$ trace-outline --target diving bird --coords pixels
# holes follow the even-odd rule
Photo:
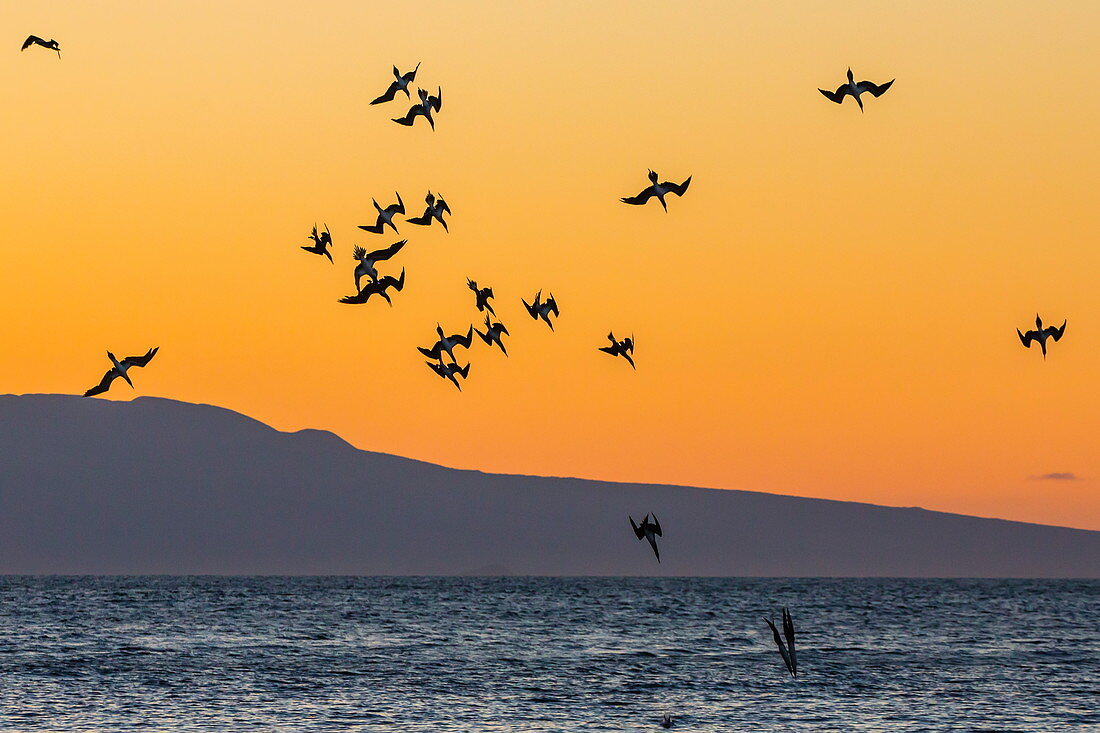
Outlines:
[[[650,515],[648,512],[640,526],[635,523],[632,517],[628,516],[632,528],[638,540],[647,539],[653,550],[657,560],[660,564],[660,556],[655,537],[663,536],[660,524],[655,515],[653,515],[653,521],[650,522]]]
[[[86,391],[83,396],[87,397],[97,395],[108,391],[113,381],[121,376],[132,388],[135,388],[127,372],[131,367],[145,367],[158,352],[159,347],[154,347],[146,352],[144,356],[132,356],[119,360],[108,350],[107,355],[113,365],[105,374],[98,385]]]
[[[376,267],[376,263],[390,259],[406,244],[408,240],[401,240],[385,248],[369,252],[360,246],[356,246],[353,251],[353,258],[359,262],[354,269],[355,287],[360,291],[360,282],[362,277],[366,276],[373,280],[377,280],[379,276]]]
[[[773,639],[783,659],[785,666],[792,677],[797,677],[797,660],[795,652],[795,634],[793,624],[788,610],[785,606],[782,611],[783,617],[782,621],[783,629],[783,634],[786,638],[786,645],[772,619],[764,618],[773,633]]]
[[[672,724],[672,720],[670,714],[665,714],[660,725],[661,727],[666,729],[671,728]]]
[[[502,341],[502,335],[510,335],[506,327],[501,322],[492,322],[487,314],[485,317],[485,332],[475,330],[479,337],[490,347],[495,342],[506,357],[508,356],[506,348]]]
[[[1036,329],[1021,333],[1017,328],[1017,333],[1022,343],[1025,347],[1030,348],[1032,341],[1039,341],[1044,360],[1047,352],[1046,347],[1046,340],[1052,337],[1055,342],[1059,341],[1065,331],[1066,325],[1066,320],[1060,327],[1050,326],[1044,328],[1042,320],[1037,313],[1035,322],[1036,324]]]
[[[657,173],[650,169],[647,176],[652,184],[634,197],[624,197],[619,200],[625,203],[635,205],[644,205],[652,196],[657,198],[667,213],[667,206],[664,198],[669,192],[681,197],[686,192],[692,179],[690,175],[682,184],[665,181],[659,182]]]
[[[613,332],[607,334],[610,342],[610,346],[599,347],[599,351],[615,356],[622,356],[632,367],[636,369],[632,356],[634,349],[634,340],[632,336],[620,341],[615,338]]]
[[[55,50],[60,60],[60,48],[58,42],[52,39],[47,41],[35,35],[29,35],[20,48],[22,52],[32,45],[37,45],[50,50]]]
[[[849,68],[847,72],[847,82],[841,85],[833,92],[823,89],[818,89],[826,98],[838,104],[842,103],[845,95],[851,95],[856,101],[862,113],[865,108],[859,95],[868,92],[877,98],[886,92],[894,82],[894,79],[879,86],[869,81],[854,82],[853,71]]]
[[[441,377],[449,380],[462,392],[462,388],[455,375],[460,375],[464,380],[468,377],[470,366],[468,362],[465,367],[460,367],[456,362],[444,363],[441,359],[437,361],[427,361],[426,364]]]
[[[451,214],[449,206],[442,196],[437,196],[429,190],[425,198],[426,206],[424,213],[418,217],[413,217],[406,220],[410,223],[421,226],[431,226],[433,220],[439,221],[445,230],[449,232],[448,224],[443,216],[444,213]]]
[[[393,222],[394,215],[405,215],[405,209],[400,194],[395,192],[398,200],[396,204],[391,204],[384,208],[381,207],[376,200],[372,198],[372,202],[377,212],[376,222],[372,225],[359,225],[358,228],[371,233],[377,234],[381,234],[385,226],[390,226],[395,233],[399,233]]]
[[[418,87],[419,102],[411,106],[407,113],[402,118],[393,118],[393,121],[404,126],[412,126],[417,116],[422,115],[427,119],[433,131],[435,126],[432,111],[439,111],[441,108],[441,88],[439,88],[436,95],[431,95],[424,89]]]
[[[326,223],[324,231],[319,233],[315,224],[309,237],[314,243],[312,246],[302,246],[301,249],[315,254],[327,256],[331,263],[333,259],[328,249],[332,244],[331,236]]]
[[[492,315],[496,315],[492,305],[489,303],[489,299],[494,298],[492,287],[479,288],[477,282],[467,277],[467,286],[474,292],[476,301],[476,306],[479,312],[483,312],[487,310]]]
[[[356,295],[341,297],[338,302],[345,304],[366,304],[372,295],[379,295],[392,306],[393,304],[387,290],[391,288],[398,292],[403,289],[405,282],[405,269],[403,268],[398,278],[389,275],[368,282],[360,289]]]
[[[553,331],[555,327],[548,316],[552,313],[556,319],[559,315],[558,306],[552,292],[546,301],[541,301],[541,289],[536,295],[533,302],[529,304],[525,300],[521,299],[521,301],[531,317],[537,321],[541,317]]]
[[[410,82],[414,81],[420,63],[418,62],[415,68],[411,71],[402,74],[394,64],[392,71],[395,78],[383,94],[371,101],[371,105],[387,102],[393,100],[398,91],[404,92],[406,96],[412,98],[408,88]]]
[[[471,324],[466,335],[458,334],[447,336],[438,323],[436,331],[439,340],[430,348],[416,347],[420,353],[429,358],[442,360],[442,355],[445,351],[454,363],[456,360],[452,350],[457,347],[469,349],[473,336],[473,328]]]

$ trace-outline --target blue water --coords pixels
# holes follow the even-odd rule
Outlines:
[[[655,731],[665,711],[674,717],[673,730],[720,731],[1100,730],[1100,581],[663,579],[215,578],[0,578],[0,730],[347,731]],[[782,604],[791,607],[798,633],[799,679],[789,678],[760,615],[778,616]]]

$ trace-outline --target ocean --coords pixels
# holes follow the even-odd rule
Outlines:
[[[1044,580],[248,577],[38,577],[0,576],[0,731],[656,731],[664,714],[672,715],[674,731],[1100,731],[1100,581]],[[789,677],[761,616],[779,618],[782,606],[790,607],[798,636],[799,677]]]

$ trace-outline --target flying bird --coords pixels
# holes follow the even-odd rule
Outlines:
[[[441,110],[441,88],[437,91],[437,95],[431,95],[424,89],[418,87],[419,102],[411,106],[407,113],[402,118],[393,118],[393,121],[404,126],[412,126],[417,116],[422,115],[427,119],[433,131],[435,127],[432,112]]]
[[[412,98],[408,88],[409,84],[414,80],[420,64],[419,61],[415,68],[411,71],[402,74],[394,64],[392,71],[395,78],[383,94],[371,101],[371,105],[392,101],[398,91],[404,92],[406,96]]]
[[[60,60],[60,48],[58,42],[52,39],[47,41],[35,35],[29,35],[20,48],[22,52],[32,45],[37,45],[47,49],[56,51]]]
[[[613,332],[607,334],[610,342],[610,346],[599,347],[599,351],[615,356],[622,356],[632,367],[636,369],[632,356],[634,349],[634,340],[632,336],[620,341],[615,338]]]
[[[409,218],[405,221],[420,226],[431,226],[433,220],[439,221],[445,230],[449,232],[448,224],[443,217],[444,213],[451,214],[449,206],[442,196],[436,197],[430,190],[425,197],[426,207],[424,212],[421,216]]]
[[[372,280],[363,286],[356,295],[341,297],[338,302],[345,304],[366,304],[372,295],[379,295],[392,306],[393,304],[387,290],[391,288],[398,292],[403,289],[405,282],[405,270],[403,267],[399,278],[387,275],[379,279]]]
[[[502,335],[510,335],[504,324],[497,322],[492,322],[487,314],[485,317],[485,332],[475,330],[479,337],[490,347],[495,342],[506,357],[508,356],[506,348],[502,341]]]
[[[652,184],[634,197],[624,197],[619,200],[625,203],[635,205],[644,205],[652,196],[657,198],[667,213],[667,206],[665,200],[665,196],[670,193],[682,197],[687,190],[692,179],[690,175],[682,184],[665,181],[659,182],[657,173],[650,169],[647,176]]]
[[[785,666],[792,677],[797,677],[797,659],[795,651],[795,634],[792,620],[788,610],[785,606],[782,610],[782,617],[783,634],[786,638],[786,645],[772,619],[764,618],[771,629],[774,641],[783,659]]]
[[[476,306],[479,312],[483,312],[487,310],[492,315],[496,315],[492,305],[489,303],[489,299],[494,298],[492,287],[479,288],[477,282],[467,277],[468,287],[474,292],[476,301]]]
[[[355,285],[356,289],[360,291],[360,282],[362,277],[366,276],[372,280],[377,280],[379,276],[376,267],[376,263],[390,259],[406,244],[408,240],[401,240],[385,248],[369,252],[360,246],[356,246],[353,251],[353,258],[358,261],[354,271]]]
[[[471,324],[466,335],[458,334],[446,336],[441,326],[437,324],[438,341],[430,348],[416,347],[420,353],[429,358],[442,360],[442,355],[445,351],[454,363],[456,360],[452,350],[457,347],[469,349],[473,336],[473,328]]]
[[[1025,347],[1030,348],[1032,341],[1039,341],[1044,360],[1047,353],[1046,340],[1052,337],[1055,342],[1059,341],[1065,331],[1066,325],[1066,320],[1060,327],[1050,326],[1044,328],[1042,320],[1037,313],[1035,322],[1036,324],[1036,329],[1021,333],[1017,328],[1017,333],[1022,343]]]
[[[113,365],[105,374],[98,385],[87,390],[83,396],[88,397],[107,392],[115,379],[121,377],[133,388],[135,388],[127,372],[131,367],[145,367],[158,351],[160,347],[155,347],[146,352],[144,356],[132,356],[119,360],[108,350],[107,355]]]
[[[302,246],[301,249],[315,254],[327,256],[331,263],[333,259],[328,249],[332,244],[331,236],[326,223],[324,231],[319,233],[315,224],[309,237],[314,243],[312,246]]]
[[[649,543],[653,550],[657,560],[660,564],[660,556],[655,537],[663,536],[660,524],[655,515],[653,515],[653,521],[650,522],[650,514],[647,513],[640,526],[636,524],[632,518],[628,516],[631,526],[638,540],[646,539]]]
[[[879,86],[869,81],[854,82],[853,71],[849,68],[847,72],[847,82],[841,85],[833,92],[823,89],[818,89],[826,98],[838,104],[842,103],[845,96],[850,94],[856,101],[862,113],[865,108],[859,95],[868,92],[877,98],[886,92],[894,82],[894,79]]]
[[[524,300],[520,299],[524,306],[531,317],[537,321],[541,317],[553,331],[555,327],[548,316],[552,313],[556,319],[559,315],[558,306],[552,292],[546,301],[541,301],[541,289],[536,295],[533,302],[529,304]]]
[[[376,200],[372,198],[372,202],[377,212],[376,222],[372,225],[359,225],[359,228],[365,231],[376,234],[381,234],[385,226],[390,226],[395,233],[399,233],[393,222],[394,215],[405,215],[405,208],[399,193],[396,193],[398,200],[396,204],[391,204],[384,208],[381,207]]]
[[[459,367],[456,362],[444,363],[441,359],[437,361],[427,361],[426,364],[441,377],[449,380],[462,392],[462,388],[455,375],[460,375],[464,381],[468,376],[470,366],[469,362],[465,367]]]

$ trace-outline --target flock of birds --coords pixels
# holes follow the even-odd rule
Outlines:
[[[460,390],[470,373],[470,362],[460,366],[455,349],[470,350],[475,333],[489,348],[496,346],[506,357],[509,353],[502,337],[510,335],[506,326],[497,319],[493,290],[467,277],[467,285],[474,295],[474,306],[484,317],[484,332],[470,325],[465,333],[448,333],[437,323],[434,344],[416,348],[431,371]],[[393,306],[392,294],[401,293],[405,284],[404,266],[398,275],[380,273],[379,266],[397,256],[409,241],[403,238],[387,246],[369,251],[359,244],[353,248],[355,293],[338,299],[341,304],[364,305],[375,296]],[[118,359],[108,350],[107,355],[112,365],[97,385],[86,391],[84,397],[106,393],[117,378],[134,387],[128,370],[147,366],[159,350],[154,347],[142,355]],[[667,195],[684,196],[692,181],[691,175],[681,183],[662,181],[656,172],[648,170],[649,185],[637,194],[619,199],[627,205],[644,205],[655,198],[667,213]],[[818,89],[825,98],[840,105],[850,95],[863,113],[865,107],[860,95],[867,93],[878,99],[892,87],[894,79],[879,85],[869,81],[856,81],[849,67],[846,81],[834,91]],[[795,631],[790,611],[782,608],[782,634],[772,619],[764,618],[790,677],[797,677]],[[435,95],[418,86],[417,99],[404,115],[391,121],[410,128],[421,115],[434,131],[434,114],[442,109],[442,89],[438,85]],[[399,192],[394,203],[383,206],[371,198],[376,214],[374,223],[357,227],[370,234],[383,235],[388,227],[399,237],[398,223],[407,211]],[[436,223],[449,232],[447,217],[453,213],[443,196],[428,190],[423,213],[403,220],[410,224],[427,228]],[[553,332],[560,308],[552,292],[537,291],[532,301],[520,299],[527,313],[534,321],[542,320]],[[1048,340],[1059,341],[1065,333],[1066,321],[1059,326],[1045,326],[1037,313],[1034,329],[1016,333],[1025,348],[1037,341],[1045,360]],[[383,93],[371,101],[371,105],[390,103],[402,92],[412,101],[410,86],[416,79],[420,64],[403,74],[395,65],[392,70],[394,78]],[[647,540],[659,564],[658,538],[664,535],[656,515],[648,512],[639,525],[629,516],[628,520],[638,541]],[[620,340],[611,331],[607,337],[609,345],[597,347],[599,352],[624,359],[634,370],[634,335]],[[327,223],[321,231],[314,225],[308,237],[312,244],[300,248],[334,262],[332,255],[333,240]],[[29,35],[20,50],[37,46],[60,53],[59,42]],[[660,725],[666,729],[672,726],[671,716],[666,714]]]

